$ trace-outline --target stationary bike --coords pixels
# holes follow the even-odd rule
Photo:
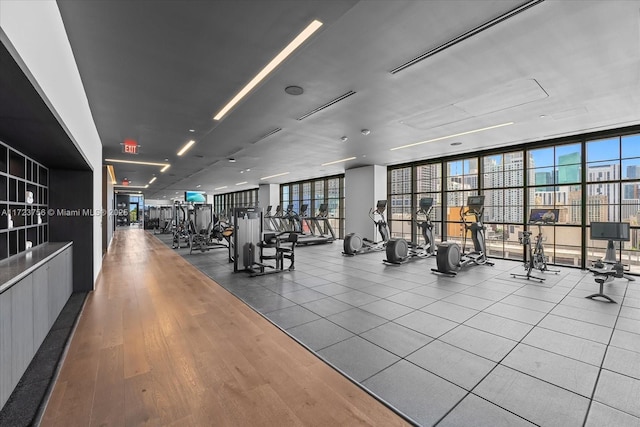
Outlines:
[[[493,266],[494,264],[488,260],[486,254],[485,227],[482,222],[482,218],[484,210],[484,195],[469,196],[467,201],[468,210],[461,206],[460,215],[464,226],[463,243],[462,250],[457,243],[451,242],[443,242],[438,245],[436,258],[437,268],[431,270],[434,272],[452,276],[456,275],[459,269],[467,266],[480,265],[486,265]],[[466,253],[467,231],[470,231],[474,247],[474,251]],[[474,221],[470,223],[466,219],[471,216],[474,216]]]
[[[414,216],[414,220],[421,232],[425,244],[421,245],[409,242],[402,238],[390,240],[386,247],[386,258],[383,262],[394,264],[401,264],[413,259],[426,258],[435,254],[434,248],[433,227],[430,217],[431,212],[433,208],[433,197],[420,198],[419,209]]]
[[[376,226],[382,240],[376,242],[367,238],[363,238],[357,233],[350,233],[345,237],[343,245],[343,255],[352,256],[359,254],[381,251],[385,249],[390,236],[388,225],[385,219],[384,214],[387,202],[386,200],[378,200],[375,210],[372,207],[369,212],[369,216]]]
[[[559,209],[532,209],[529,223],[534,224],[538,226],[538,233],[535,239],[535,243],[532,247],[531,237],[533,233],[529,230],[524,230],[519,238],[520,243],[525,247],[525,260],[524,267],[527,274],[519,274],[511,273],[511,276],[515,278],[533,279],[542,282],[546,280],[546,278],[532,275],[532,270],[536,269],[542,272],[548,271],[557,274],[561,271],[549,269],[547,265],[548,257],[544,254],[542,226],[554,224],[558,220]]]

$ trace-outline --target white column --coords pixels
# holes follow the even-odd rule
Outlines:
[[[357,232],[360,236],[373,240],[380,240],[375,225],[368,216],[369,210],[375,207],[378,200],[387,200],[387,167],[378,165],[372,165],[345,170],[345,233]]]
[[[271,205],[272,206],[272,213],[274,213],[276,206],[280,204],[279,195],[279,184],[260,184],[259,187],[258,196],[259,206],[262,207],[264,213],[266,213],[267,207]]]

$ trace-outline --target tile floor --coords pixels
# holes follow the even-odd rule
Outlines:
[[[296,248],[296,271],[252,278],[244,272],[234,273],[224,248],[189,255],[188,249],[176,250],[194,265],[312,351],[417,425],[460,426],[640,426],[640,278],[635,283],[619,278],[606,285],[605,292],[619,303],[613,305],[584,298],[598,289],[591,273],[563,267],[558,275],[545,273],[545,284],[510,277],[511,272],[522,273],[521,263],[496,259],[495,266],[477,266],[462,270],[455,278],[432,274],[435,258],[417,260],[400,266],[383,264],[384,252],[347,257],[342,256],[342,241],[331,244]],[[170,236],[158,235],[161,240],[170,245]]]

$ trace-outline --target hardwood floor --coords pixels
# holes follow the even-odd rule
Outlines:
[[[109,253],[105,257],[96,289],[88,298],[41,422],[41,426],[127,426],[150,425],[189,426],[329,426],[376,425],[385,426],[408,425],[404,420],[349,381],[149,234],[141,230],[116,231]]]

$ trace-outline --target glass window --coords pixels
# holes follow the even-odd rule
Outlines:
[[[621,140],[622,150],[622,158],[625,159],[637,157],[640,157],[640,134],[635,134],[637,135],[623,136]]]
[[[586,143],[587,157],[586,161],[590,163],[599,161],[616,160],[620,159],[620,149],[619,138],[612,138],[598,141],[590,141]]]

